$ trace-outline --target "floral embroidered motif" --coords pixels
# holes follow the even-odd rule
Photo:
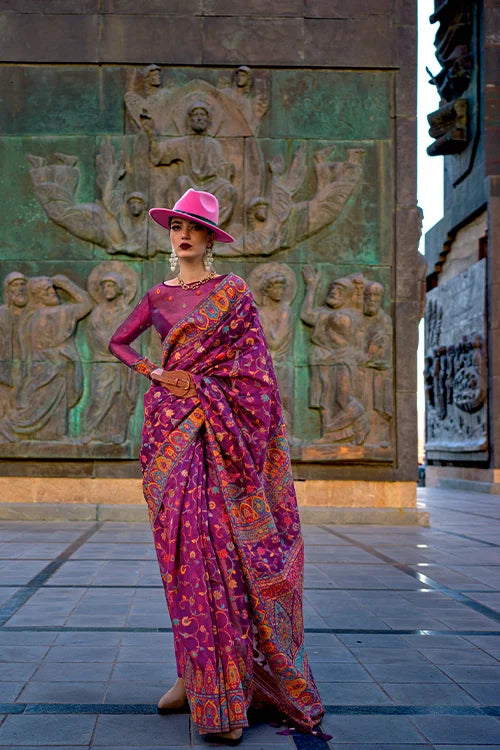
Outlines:
[[[137,360],[132,364],[132,368],[138,373],[149,377],[151,373],[157,367],[152,363],[145,357],[141,357],[141,358]]]

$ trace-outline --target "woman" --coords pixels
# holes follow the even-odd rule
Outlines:
[[[157,704],[161,714],[183,709],[187,699],[196,728],[209,739],[236,745],[240,741],[250,705],[274,705],[299,727],[310,732],[320,721],[323,711],[304,648],[302,609],[303,547],[281,402],[272,361],[249,286],[235,273],[216,275],[212,267],[212,242],[232,242],[233,238],[218,227],[218,201],[212,194],[189,189],[171,209],[151,208],[151,218],[170,232],[172,271],[179,262],[178,277],[151,288],[110,340],[110,350],[124,362],[153,381],[144,399],[145,409],[141,456],[144,490],[173,629],[178,680]],[[161,369],[139,355],[129,344],[152,324],[163,339],[163,360]]]

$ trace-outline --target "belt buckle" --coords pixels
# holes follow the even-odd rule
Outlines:
[[[189,389],[190,382],[189,379],[184,380],[181,378],[177,378],[176,381],[176,385],[179,387],[184,387],[186,391]]]

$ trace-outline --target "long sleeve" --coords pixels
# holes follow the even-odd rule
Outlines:
[[[109,344],[109,350],[114,356],[139,373],[149,377],[156,366],[145,357],[141,356],[130,344],[142,333],[152,325],[152,319],[148,292],[130,314],[114,333]]]

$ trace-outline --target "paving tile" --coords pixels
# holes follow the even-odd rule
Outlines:
[[[407,642],[411,647],[423,652],[423,648],[440,649],[454,649],[458,650],[470,648],[470,639],[455,635],[449,635],[402,635],[401,639]]]
[[[478,648],[469,648],[457,649],[445,648],[439,649],[427,648],[423,648],[418,650],[427,659],[437,665],[446,664],[450,665],[454,664],[469,665],[483,665],[500,666],[494,656],[488,654]]]
[[[47,653],[50,647],[46,646],[27,646],[23,644],[17,644],[19,645],[3,646],[0,650],[0,662],[30,662],[41,661]]]
[[[118,632],[84,632],[69,631],[56,634],[55,646],[89,646],[93,647],[106,646],[111,647],[118,646],[125,634]],[[145,637],[150,634],[144,634]]]
[[[38,666],[38,663],[32,662],[18,662],[16,663],[8,663],[2,664],[2,667],[0,671],[0,680],[5,682],[20,681],[25,681],[30,679]]]
[[[0,646],[10,646],[14,645],[29,646],[34,646],[49,645],[57,639],[59,633],[48,631],[32,631],[0,630]]]
[[[466,705],[472,705],[477,706],[479,702],[463,690],[457,685],[451,684],[432,683],[426,684],[419,683],[413,684],[384,682],[382,686],[384,690],[388,693],[396,704],[403,705],[413,705],[434,707],[451,705],[455,706]]]
[[[183,746],[190,745],[189,716],[185,715],[170,715],[166,717],[155,715],[126,716],[102,715],[98,717],[94,738],[94,744],[122,744],[125,732],[127,744],[136,744],[142,746],[146,743],[152,747],[164,747],[169,744]]]
[[[1,606],[14,596],[20,589],[17,587],[6,587],[0,589],[0,606]]]
[[[146,647],[148,646],[121,646],[118,652],[117,659],[120,662],[158,662],[159,656],[159,652],[157,646]],[[168,645],[168,649],[162,650],[160,658],[165,659],[170,652],[172,663],[175,659],[173,643]]]
[[[98,703],[103,702],[106,684],[104,681],[100,682],[70,682],[66,681],[56,682],[44,682],[31,680],[16,701],[20,702],[41,703]]]
[[[170,645],[173,645],[173,633],[169,632],[151,632],[147,633],[135,632],[124,632],[122,636],[121,645],[124,646],[156,646],[158,649],[158,654],[163,649]]]
[[[421,743],[422,736],[406,717],[394,716],[369,716],[365,715],[347,716],[340,716],[327,714],[321,723],[324,731],[333,734],[332,744],[336,748],[339,743],[372,742],[374,737],[380,738],[383,742],[385,737],[392,742],[406,745],[408,743]]]
[[[356,663],[356,657],[345,647],[325,647],[311,646],[307,645],[307,652],[309,660],[312,665],[319,662],[335,662]]]
[[[415,664],[413,663],[427,664],[428,662],[424,656],[414,649],[388,648],[359,648],[351,647],[351,651],[361,663],[366,664]]]
[[[108,680],[112,669],[112,663],[91,662],[79,663],[67,662],[54,662],[52,663],[43,663],[38,669],[32,679],[33,681],[50,682],[76,682],[99,681]]]
[[[156,560],[156,553],[153,544],[113,543],[105,543],[85,544],[77,550],[71,555],[70,560],[96,559],[101,559],[106,560],[110,559],[137,560]]]
[[[467,743],[484,744],[500,743],[500,723],[496,718],[485,716],[411,716],[412,722],[431,743],[455,743],[463,745]]]
[[[47,651],[44,662],[114,662],[117,651],[117,647],[99,646],[53,646]]]
[[[2,581],[6,581],[12,584],[22,585],[27,583],[51,562],[51,557],[39,560],[16,560],[13,562],[8,562],[0,567],[0,576]]]
[[[490,706],[500,704],[500,689],[498,683],[494,682],[481,683],[467,682],[462,685],[463,690],[470,694],[481,704]]]
[[[165,611],[162,613],[150,615],[146,614],[142,615],[131,615],[126,618],[124,625],[130,628],[145,628],[164,628],[171,627],[171,624],[165,604]],[[324,628],[324,623],[321,624]]]
[[[403,637],[396,634],[366,634],[339,634],[338,638],[349,647],[370,648],[374,647],[379,648],[396,648],[407,649],[407,644],[403,641]]]
[[[314,646],[330,647],[344,647],[344,645],[338,636],[332,633],[323,633],[305,632],[305,642],[306,648],[310,648]]]
[[[373,683],[353,682],[324,682],[318,681],[317,686],[322,700],[325,705],[392,705],[391,699],[384,691],[381,687]]]
[[[321,682],[372,682],[373,678],[368,673],[360,664],[352,663],[323,663],[314,665],[313,671],[315,679]]]
[[[469,642],[477,646],[490,654],[492,649],[496,650],[500,649],[500,636],[467,636],[466,639]]]
[[[455,681],[459,683],[476,682],[500,682],[500,665],[496,666],[483,666],[441,665],[440,668]]]
[[[19,694],[25,683],[26,682],[3,682],[3,680],[0,684],[0,703],[8,703],[13,702],[18,694]]]
[[[118,662],[113,672],[113,679],[118,681],[129,680],[136,682],[148,682],[150,681],[167,683],[177,678],[177,669],[174,661],[163,663],[155,662],[157,663],[127,662]]]
[[[70,721],[66,715],[9,715],[0,727],[0,745],[44,744],[50,747],[59,746],[66,748],[70,745],[88,745],[95,725],[96,717],[92,715],[72,715]]]
[[[132,682],[129,680],[117,680],[113,679],[108,683],[105,695],[104,702],[108,704],[149,704],[156,705],[161,697],[169,688],[173,684],[174,679],[169,680],[165,679],[160,681],[156,680],[152,680],[148,682]]]
[[[403,669],[400,665],[392,664],[372,664],[366,665],[366,668],[376,681],[382,683],[406,683],[410,682],[421,683],[451,683],[450,679],[441,669],[429,664],[415,664],[405,663]]]

